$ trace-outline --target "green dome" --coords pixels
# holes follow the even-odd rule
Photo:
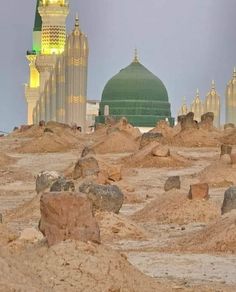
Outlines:
[[[168,93],[162,81],[147,69],[135,58],[135,59],[129,66],[122,70],[116,75],[108,81],[103,91],[102,98],[100,105],[100,114],[96,121],[99,123],[104,123],[105,119],[104,114],[104,109],[107,104],[109,107],[109,115],[118,119],[125,116],[132,125],[143,127],[154,127],[158,121],[168,118],[171,124],[173,124],[173,119],[171,118],[170,105],[168,99]]]

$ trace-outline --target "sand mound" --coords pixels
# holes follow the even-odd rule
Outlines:
[[[96,153],[100,154],[113,153],[119,153],[132,152],[136,151],[139,147],[139,144],[137,140],[132,136],[126,132],[125,131],[115,130],[115,131],[108,134],[107,134],[103,140],[93,146],[92,148],[95,152]]]
[[[21,224],[38,223],[41,215],[40,214],[40,195],[37,195],[31,200],[23,204],[16,208],[9,211],[5,214],[4,219],[7,222],[12,222],[12,221],[16,222],[20,222]]]
[[[202,230],[194,233],[192,233],[182,239],[176,243],[177,249],[185,251],[198,252],[229,252],[236,253],[236,211],[232,211],[216,221],[216,222],[208,226]]]
[[[0,246],[2,246],[6,245],[11,242],[15,240],[18,236],[17,234],[8,228],[6,224],[0,224]]]
[[[231,167],[233,166],[221,160],[217,160],[219,161],[215,161],[199,173],[198,177],[200,182],[204,183],[208,183],[210,186],[217,187],[221,187],[228,186],[236,184],[236,169]]]
[[[73,147],[73,143],[66,139],[63,139],[63,137],[60,137],[54,133],[44,133],[42,136],[38,137],[26,142],[24,142],[22,146],[17,149],[18,152],[23,153],[47,153],[60,152],[64,152],[69,150]]]
[[[179,128],[177,132],[176,133],[176,128],[174,128],[170,127],[168,123],[165,121],[162,121],[158,122],[155,128],[150,131],[150,133],[158,133],[162,134],[164,138],[171,138],[175,136],[173,135],[176,135],[179,130]]]
[[[9,165],[15,162],[16,159],[9,156],[3,153],[0,153],[0,167],[8,166]]]
[[[211,147],[218,146],[221,144],[219,140],[221,133],[213,129],[212,131],[205,130],[200,128],[201,129],[189,129],[183,130],[181,131],[172,138],[166,139],[164,139],[166,143],[177,146],[192,147]]]
[[[109,241],[114,239],[118,240],[119,239],[143,239],[147,238],[147,234],[142,228],[138,227],[135,223],[128,219],[123,216],[112,213],[105,212],[103,213],[101,212],[96,214],[96,218],[98,222],[100,229],[102,242],[105,241]]]
[[[128,157],[121,159],[121,160],[125,165],[126,167],[141,168],[148,168],[155,167],[159,168],[166,167],[183,167],[188,165],[191,163],[186,159],[181,156],[173,153],[172,152],[170,156],[166,157],[161,157],[153,156],[152,153],[152,149],[159,145],[157,142],[151,142],[151,143],[136,152]]]
[[[125,258],[118,253],[102,245],[88,244],[71,241],[67,241],[58,245],[48,248],[44,246],[28,250],[19,256],[15,256],[15,260],[21,263],[21,271],[32,279],[40,279],[41,283],[48,288],[42,291],[75,291],[82,292],[120,291],[127,292],[132,291],[139,292],[148,291],[146,292],[157,291],[171,291],[169,287],[164,287],[155,280],[146,276],[134,268]],[[15,272],[13,269],[8,273],[12,275],[11,283],[14,283],[13,277]]]
[[[28,271],[24,271],[22,266],[20,262],[16,262],[13,258],[11,258],[9,254],[7,257],[5,250],[0,250],[0,291],[4,292],[9,291],[30,291],[35,292],[48,291],[44,285],[38,278],[37,276],[33,277],[29,275]]]
[[[171,223],[180,224],[186,224],[194,222],[209,222],[215,219],[220,216],[220,209],[213,203],[209,201],[189,200],[186,194],[182,194],[181,191],[171,191],[164,194],[157,199],[151,202],[142,209],[131,216],[132,219],[139,222],[151,222],[173,224]]]

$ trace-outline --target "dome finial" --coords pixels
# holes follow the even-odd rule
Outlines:
[[[212,88],[214,91],[215,87],[215,80],[212,80]]]
[[[133,61],[134,63],[138,63],[139,61],[138,52],[137,48],[135,48],[134,53],[134,60]]]
[[[76,12],[75,21],[75,27],[79,27],[79,17],[78,12]]]
[[[233,76],[235,79],[236,77],[236,67],[234,67]]]

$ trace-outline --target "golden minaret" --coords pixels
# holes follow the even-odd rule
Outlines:
[[[199,122],[201,121],[201,117],[204,113],[204,106],[200,98],[199,92],[198,88],[196,94],[196,95],[193,102],[191,106],[191,112],[195,113],[194,114],[194,119]]]
[[[206,97],[205,104],[205,112],[213,112],[214,114],[214,126],[217,128],[221,127],[220,126],[220,97],[217,92],[216,89],[215,82],[213,79],[211,89],[207,95]]]
[[[189,111],[186,103],[186,99],[184,96],[182,100],[182,105],[179,111],[179,116],[188,114]]]
[[[226,123],[232,123],[236,125],[236,68],[234,68],[233,76],[231,80],[228,83],[226,89]]]

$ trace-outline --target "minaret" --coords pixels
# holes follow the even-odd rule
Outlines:
[[[205,112],[213,112],[214,114],[214,126],[217,128],[221,127],[220,126],[220,97],[217,92],[216,89],[215,82],[213,79],[210,92],[207,94],[205,102]]]
[[[50,72],[55,66],[57,59],[57,55],[58,55],[64,52],[65,43],[66,37],[66,19],[69,12],[69,6],[66,0],[41,0],[39,6],[38,10],[42,20],[41,50],[41,54],[37,57],[36,64],[37,68],[40,73],[40,92],[44,91],[45,82],[49,79]]]
[[[66,109],[65,122],[68,124],[72,124],[76,123],[84,132],[86,125],[86,112],[87,90],[87,81],[88,59],[89,50],[88,45],[87,37],[82,33],[80,29],[78,16],[76,16],[75,25],[73,32],[69,35],[66,42],[65,53],[66,75],[65,74],[66,94],[65,101]]]
[[[27,123],[32,125],[33,121],[33,110],[36,105],[36,103],[39,98],[39,73],[37,69],[36,68],[36,63],[35,65],[37,54],[39,54],[41,49],[41,37],[42,21],[40,16],[38,12],[38,9],[40,0],[37,0],[35,17],[35,21],[33,33],[33,49],[29,51],[27,51],[27,58],[29,62],[29,80],[28,84],[25,85],[25,96],[27,103],[28,112],[27,117]]]
[[[194,114],[194,119],[199,122],[201,121],[201,117],[204,113],[204,107],[200,98],[199,92],[198,88],[196,94],[196,95],[193,102],[191,106],[191,112],[195,113]]]
[[[186,99],[184,96],[182,100],[182,105],[179,112],[179,116],[188,114],[189,110],[188,112],[188,108],[186,103]]]
[[[234,68],[233,77],[228,83],[226,89],[226,123],[232,123],[236,125],[236,68]]]

